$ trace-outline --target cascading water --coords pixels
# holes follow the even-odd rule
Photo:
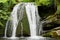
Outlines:
[[[15,37],[16,33],[16,29],[18,24],[17,16],[17,12],[16,8],[17,8],[16,6],[11,14],[12,24],[13,28],[12,35],[12,37]]]
[[[30,31],[31,37],[37,37],[39,32],[37,32],[39,26],[39,22],[40,16],[39,18],[37,7],[33,4],[35,3],[20,3],[18,4],[14,7],[10,17],[12,19],[10,21],[12,22],[12,26],[11,24],[12,30],[12,34],[11,38],[15,38],[16,34],[16,30],[18,25],[18,22],[22,20],[24,12],[25,11],[26,11],[26,13],[29,23]],[[22,27],[21,32],[22,34],[20,35],[23,35],[23,30],[22,32],[23,28],[22,23],[21,25],[21,29]],[[7,26],[6,27],[5,31],[5,35],[6,37]],[[24,10],[25,8],[26,10]],[[7,23],[7,25],[8,25],[8,24]]]
[[[11,23],[12,33],[11,39],[12,38],[14,37],[15,39],[16,33],[16,29],[18,25],[19,20],[22,20],[24,11],[23,7],[24,9],[24,5],[23,5],[20,3],[18,4],[14,7],[10,17],[10,20],[9,20],[12,24]],[[5,31],[5,36],[3,37],[8,37],[6,36],[7,32],[7,26],[9,25],[7,20]],[[20,7],[20,5],[21,5],[21,6]]]
[[[21,38],[25,37],[23,35],[23,23],[21,21]]]
[[[8,21],[7,21],[5,29],[5,33],[4,36],[6,39],[7,36],[6,35],[7,33]]]
[[[37,36],[37,24],[36,23],[38,22],[35,22],[39,19],[36,19],[37,15],[35,14],[38,14],[36,10],[37,10],[35,5],[33,4],[30,4],[26,5],[26,11],[29,22],[30,27],[31,37]]]
[[[12,22],[13,29],[12,33],[12,37],[15,37],[16,35],[16,29],[18,25],[19,20],[22,20],[24,11],[24,5],[23,4],[19,4],[15,6],[11,14]],[[20,7],[21,7],[21,8],[20,9]],[[23,30],[23,29],[22,28],[22,30]]]
[[[32,3],[33,4],[29,3],[30,4],[26,5],[26,11],[29,23],[30,27],[30,29],[31,37],[29,38],[37,39],[43,38],[44,39],[42,36],[40,36],[42,29],[42,25],[44,22],[45,21],[40,21],[41,18],[39,17],[37,7]],[[31,39],[31,40],[32,40],[33,39]]]

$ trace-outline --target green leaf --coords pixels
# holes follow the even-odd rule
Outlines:
[[[16,0],[10,0],[15,4],[16,4]]]
[[[40,4],[46,5],[51,4],[51,0],[37,0],[35,1],[37,5],[42,5]]]
[[[9,0],[0,0],[0,4],[1,2],[4,3]]]

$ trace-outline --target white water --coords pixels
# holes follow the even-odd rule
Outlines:
[[[30,30],[31,37],[36,37],[39,32],[37,32],[37,28],[39,27],[39,17],[37,7],[32,3],[21,3],[23,4],[20,3],[18,4],[14,7],[10,17],[11,17],[12,25],[11,26],[13,27],[12,34],[11,38],[15,38],[16,34],[16,30],[18,25],[19,20],[22,20],[24,12],[25,11],[24,8],[26,8],[26,14],[28,18]],[[23,25],[21,25],[21,29],[22,27],[21,32],[22,37],[23,35]],[[4,30],[6,30],[5,33],[5,37],[6,35],[7,28]],[[6,27],[7,27],[7,26],[6,25]]]
[[[6,24],[5,31],[4,38],[8,37],[6,36],[7,32],[8,22],[8,20]]]
[[[33,4],[29,4],[27,5],[26,6],[26,11],[29,23],[30,27],[31,36],[37,36],[37,32],[36,34],[37,31],[36,28],[37,30],[36,18],[36,6]],[[37,14],[38,14],[38,13],[37,12]]]
[[[42,30],[43,26],[42,24],[46,21],[40,21],[40,25],[39,32],[40,35],[43,31],[43,28]]]
[[[17,10],[19,6],[17,5],[16,5],[13,10],[11,14],[11,18],[13,30],[12,31],[12,37],[15,37],[16,33],[16,29],[18,24],[17,12],[19,10]]]
[[[22,20],[23,17],[23,13],[24,13],[24,5],[23,4],[20,4],[21,3],[18,4],[14,8],[11,14],[11,18],[12,18],[12,25],[13,25],[13,30],[12,30],[12,37],[15,37],[16,36],[16,30],[18,25],[18,22]],[[23,26],[21,28],[23,28]],[[20,6],[20,5],[22,5]],[[22,29],[22,30],[24,30]],[[21,8],[20,8],[21,7]]]
[[[37,10],[37,7],[33,4],[26,5],[26,13],[27,13],[28,21],[29,21],[29,25],[30,25],[30,34],[31,34],[31,37],[29,37],[34,39],[40,39],[40,38],[44,38],[42,36],[38,36],[41,32],[42,31],[42,24],[45,23],[42,21],[40,22],[40,18],[38,14],[38,10]],[[40,27],[39,31],[38,31],[38,29]],[[38,31],[38,32],[37,31]],[[39,32],[40,31],[40,32]]]
[[[21,38],[24,37],[23,34],[23,23],[21,21]]]

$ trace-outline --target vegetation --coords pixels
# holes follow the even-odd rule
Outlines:
[[[36,0],[36,2],[35,0],[36,4],[40,6],[41,5],[48,5],[52,3],[54,1],[52,0]]]
[[[4,30],[6,23],[6,22],[8,19],[12,10],[14,5],[18,3],[14,1],[16,0],[13,1],[11,0],[0,0],[0,30],[1,28],[0,33],[1,34],[3,35]]]

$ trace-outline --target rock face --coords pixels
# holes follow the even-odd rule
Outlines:
[[[54,14],[56,15],[52,15],[46,18],[46,22],[43,26],[43,30],[48,32],[45,34],[44,35],[44,36],[48,36],[49,34],[49,37],[59,37],[60,35],[60,15],[58,14]]]
[[[46,18],[46,22],[43,27],[44,30],[49,30],[60,26],[60,17],[56,14],[54,15],[52,15]]]
[[[51,37],[55,37],[55,38],[60,36],[60,30],[55,30],[57,31],[52,31],[51,33]]]
[[[56,12],[52,14],[49,14],[44,20],[46,21],[44,25],[43,26],[43,30],[48,32],[46,34],[46,35],[44,36],[49,35],[49,37],[56,35],[54,36],[58,37],[56,36],[60,36],[59,33],[60,35],[59,29],[60,31],[60,1],[56,0],[59,2],[57,6],[57,9],[55,10]],[[43,17],[46,16],[45,14]],[[42,12],[42,14],[43,14],[43,13]],[[46,12],[46,14],[47,14],[47,13]],[[41,17],[42,17],[42,16],[41,15]],[[54,35],[51,35],[52,34]]]

